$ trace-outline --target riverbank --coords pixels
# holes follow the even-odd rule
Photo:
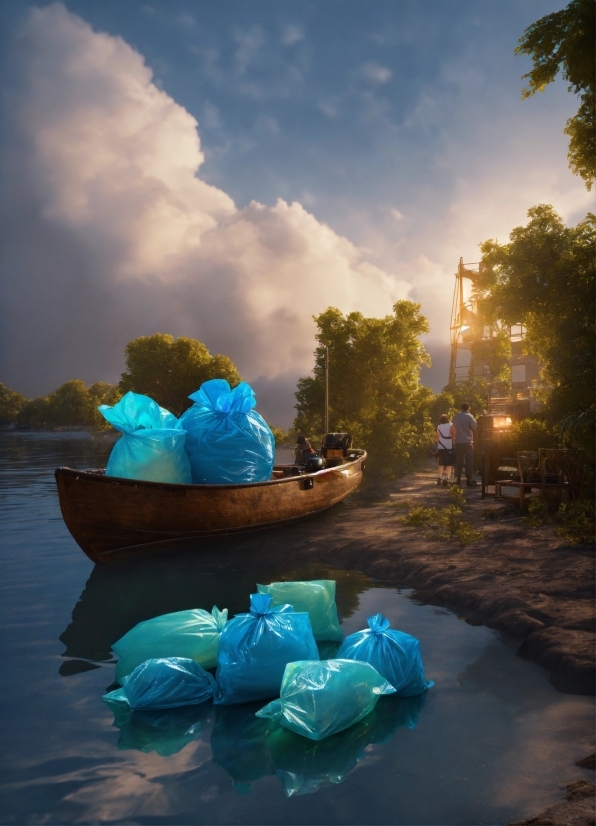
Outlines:
[[[453,503],[448,489],[436,486],[436,467],[430,461],[420,469],[382,487],[369,484],[324,518],[297,525],[285,552],[298,563],[306,558],[331,566],[357,570],[384,584],[415,589],[420,599],[464,614],[469,620],[497,629],[515,641],[520,656],[544,666],[558,690],[578,694],[594,694],[595,656],[594,545],[573,545],[556,535],[552,524],[536,528],[525,527],[516,508],[492,497],[482,500],[479,487],[464,488],[463,516],[481,536],[464,547],[456,540],[428,539],[429,528],[407,526],[401,519],[413,507],[443,508]],[[588,826],[594,823],[594,786],[583,779],[568,788],[568,783],[578,780],[579,771],[569,765],[569,774],[560,785],[566,796],[560,803],[525,823],[534,826]]]

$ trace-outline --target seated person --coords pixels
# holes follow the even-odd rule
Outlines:
[[[315,455],[315,452],[312,448],[309,442],[303,435],[299,435],[297,439],[297,445],[294,454],[294,460],[296,465],[305,465],[308,458]]]

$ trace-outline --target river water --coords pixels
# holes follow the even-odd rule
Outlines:
[[[277,533],[280,553],[263,552],[259,537],[207,547],[200,555],[188,548],[173,556],[157,556],[94,568],[69,535],[61,519],[53,478],[55,466],[96,467],[104,465],[111,445],[90,440],[85,434],[0,434],[1,646],[2,770],[0,776],[0,822],[4,824],[433,824],[503,824],[535,813],[564,796],[560,785],[590,775],[573,764],[592,750],[593,700],[556,692],[542,669],[515,656],[515,647],[490,630],[436,607],[418,604],[412,592],[379,587],[360,574],[295,563],[282,552],[289,527]],[[253,714],[262,705],[213,708],[210,704],[182,710],[114,715],[100,697],[113,681],[112,643],[139,621],[159,614],[191,607],[227,607],[231,614],[245,610],[256,583],[285,577],[337,579],[338,607],[346,634],[363,628],[369,615],[382,611],[395,626],[420,638],[427,676],[436,683],[422,699],[381,698],[374,714],[355,727],[315,745],[295,735],[282,736]]]

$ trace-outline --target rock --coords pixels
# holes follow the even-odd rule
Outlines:
[[[578,780],[566,786],[566,799],[550,807],[537,816],[521,821],[512,822],[507,826],[594,826],[595,821],[594,808],[594,798],[595,786],[583,780]]]
[[[544,624],[538,620],[530,616],[523,611],[518,609],[512,609],[501,613],[489,621],[488,626],[518,637],[525,637],[532,633],[540,630],[544,628]]]
[[[560,690],[576,694],[595,694],[595,634],[587,631],[580,631],[552,626],[529,634],[520,647],[518,654],[524,658],[533,660],[549,670],[554,685]]]
[[[596,754],[592,754],[587,757],[580,760],[576,761],[576,765],[583,768],[594,770],[596,770]]]

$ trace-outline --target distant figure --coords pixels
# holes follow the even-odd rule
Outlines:
[[[436,434],[436,440],[438,444],[438,474],[437,485],[447,486],[452,476],[452,469],[455,462],[453,450],[453,443],[456,433],[454,425],[449,421],[449,417],[445,414],[443,414],[437,427]]]
[[[473,415],[469,413],[469,404],[465,402],[461,404],[461,411],[454,416],[453,423],[455,430],[456,485],[461,485],[461,477],[463,468],[465,462],[465,469],[467,486],[477,485],[476,481],[472,479],[474,459],[474,452],[473,435],[477,428],[477,423]]]
[[[312,448],[308,440],[303,435],[299,435],[297,439],[297,445],[294,452],[295,464],[300,465],[306,465],[306,459],[315,454],[315,452]]]

